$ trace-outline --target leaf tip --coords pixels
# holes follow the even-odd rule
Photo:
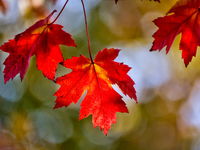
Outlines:
[[[55,10],[54,8],[53,13],[57,12],[56,8]]]
[[[151,52],[156,50],[153,48],[154,44],[155,41],[154,41],[152,46],[150,50],[149,51]]]
[[[6,78],[5,80],[4,78],[4,84],[8,83],[7,82]]]
[[[104,132],[105,130],[103,131],[104,133],[105,136],[107,136],[107,132]]]
[[[60,107],[57,105],[57,102],[53,109],[56,109]]]
[[[185,60],[184,65],[185,63],[185,68],[187,68],[187,67],[189,63],[190,62],[186,62]]]

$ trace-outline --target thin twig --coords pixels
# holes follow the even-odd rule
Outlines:
[[[64,9],[69,0],[66,0],[65,5],[64,3],[63,7],[57,16],[54,20],[54,21],[49,24],[49,25],[54,23],[58,18]]]
[[[85,21],[86,33],[87,35],[88,47],[90,58],[93,64],[93,61],[90,48],[90,43],[88,30],[87,21],[86,13],[84,4],[83,0],[81,0],[83,8]]]

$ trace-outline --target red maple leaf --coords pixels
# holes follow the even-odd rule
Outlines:
[[[199,16],[200,8],[200,1],[198,0],[179,0],[169,11],[167,14],[169,16],[162,17],[157,19],[153,21],[159,28],[153,36],[155,39],[153,43],[153,45],[150,51],[160,50],[167,45],[166,49],[166,53],[168,53],[175,38],[178,34],[182,33],[182,35],[179,49],[182,50],[182,57],[184,61],[186,67],[191,61],[193,56],[197,56],[196,55],[197,46],[200,46],[200,14]]]
[[[70,34],[62,30],[63,26],[56,24],[52,24],[48,22],[55,11],[53,11],[46,19],[38,21],[34,25],[30,27],[25,31],[15,36],[15,38],[6,43],[0,47],[2,51],[10,53],[10,54],[6,59],[4,63],[5,67],[4,71],[4,80],[5,84],[11,77],[13,79],[19,72],[22,81],[28,68],[31,56],[35,54],[36,55],[37,65],[38,70],[41,70],[44,75],[51,80],[53,80],[55,76],[55,72],[57,68],[58,63],[62,62],[63,58],[62,54],[60,50],[59,44],[70,46],[76,46],[73,39],[72,39]]]
[[[122,96],[117,93],[112,87],[111,84],[117,85],[122,92],[132,98],[137,102],[136,92],[133,86],[135,84],[133,80],[126,74],[131,68],[126,65],[122,63],[115,62],[114,59],[118,56],[119,50],[113,48],[109,49],[105,48],[103,51],[99,51],[95,58],[93,63],[89,58],[82,55],[79,57],[72,57],[72,59],[67,59],[63,65],[67,68],[72,69],[72,72],[63,76],[58,78],[56,81],[57,84],[61,85],[60,89],[54,94],[57,96],[55,108],[57,108],[65,106],[65,107],[69,106],[72,102],[76,103],[85,92],[87,89],[87,93],[82,102],[81,105],[79,120],[89,116],[91,113],[93,116],[93,123],[94,127],[99,126],[101,130],[104,129],[104,134],[106,135],[111,126],[112,123],[116,123],[116,112],[124,112],[129,113],[125,103],[122,99]]]

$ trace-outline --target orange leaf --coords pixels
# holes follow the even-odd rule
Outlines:
[[[38,69],[41,70],[44,75],[51,80],[53,80],[55,76],[55,72],[57,68],[58,63],[62,62],[63,58],[62,54],[60,50],[59,44],[70,46],[76,46],[73,39],[72,40],[71,35],[62,30],[63,26],[56,24],[49,24],[49,20],[55,11],[53,11],[46,19],[38,21],[34,25],[30,27],[25,31],[17,35],[16,35],[15,39],[11,40],[0,47],[1,50],[10,54],[6,59],[4,63],[5,67],[4,71],[4,80],[5,84],[11,77],[13,79],[19,72],[22,81],[28,68],[31,56],[35,54],[36,55],[37,65]]]
[[[182,57],[184,61],[186,67],[191,61],[193,56],[197,56],[196,55],[197,46],[200,46],[200,14],[200,1],[198,0],[179,0],[169,11],[167,16],[156,19],[154,22],[159,28],[155,34],[153,36],[155,39],[153,43],[153,45],[150,51],[154,51],[157,50],[161,51],[162,48],[166,46],[166,52],[168,53],[175,38],[178,34],[182,33],[182,35],[179,49],[182,50]]]
[[[87,90],[87,93],[81,104],[80,116],[79,117],[80,120],[92,114],[93,116],[93,123],[94,127],[99,126],[101,130],[104,129],[104,134],[106,135],[111,126],[112,123],[116,123],[116,112],[124,112],[128,113],[128,110],[121,96],[112,88],[111,84],[117,85],[122,92],[132,98],[137,102],[136,92],[133,86],[135,84],[131,78],[127,74],[131,68],[124,64],[115,62],[114,59],[118,56],[119,50],[113,48],[109,49],[105,48],[103,51],[99,51],[95,58],[93,63],[89,58],[82,55],[79,57],[72,57],[72,59],[67,59],[63,65],[67,68],[72,69],[72,72],[62,77],[59,77],[56,81],[57,84],[61,85],[60,89],[54,94],[57,96],[55,108],[57,108],[65,106],[65,107],[69,106],[72,102],[76,103]]]

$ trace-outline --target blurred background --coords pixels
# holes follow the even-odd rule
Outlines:
[[[87,11],[87,15],[91,47],[93,58],[100,49],[115,47],[121,49],[121,51],[116,61],[123,62],[131,67],[129,74],[135,82],[135,88],[137,92],[138,104],[133,100],[121,94],[129,110],[129,114],[121,113],[117,113],[117,124],[113,124],[106,137],[98,127],[93,128],[91,116],[80,121],[78,120],[81,100],[76,104],[72,104],[67,108],[53,109],[56,97],[52,95],[60,88],[55,83],[43,77],[42,72],[37,70],[35,56],[33,56],[28,70],[22,83],[18,75],[11,81],[4,85],[3,72],[4,67],[3,63],[8,54],[1,51],[0,54],[0,126],[0,150],[103,150],[200,150],[200,58],[198,50],[196,56],[186,69],[184,65],[179,48],[180,34],[175,40],[170,51],[167,56],[164,49],[160,52],[149,52],[153,41],[152,35],[158,28],[151,22],[158,17],[164,16],[167,11],[175,4],[175,0],[161,0],[161,3],[147,0],[120,0],[116,6],[114,0],[84,0]],[[56,8],[59,13],[66,0],[3,0],[6,4],[1,8],[0,19],[0,45],[12,38],[17,34],[23,31],[32,25],[37,21],[44,18]],[[56,23],[63,25],[65,31],[71,34],[77,45],[77,48],[61,46],[62,51],[65,59],[82,54],[88,56],[87,40],[85,32],[84,19],[82,7],[80,0],[69,0],[68,4],[59,18]],[[66,74],[69,70],[59,65],[57,70],[56,77]],[[53,17],[54,19],[58,13],[55,13]]]

